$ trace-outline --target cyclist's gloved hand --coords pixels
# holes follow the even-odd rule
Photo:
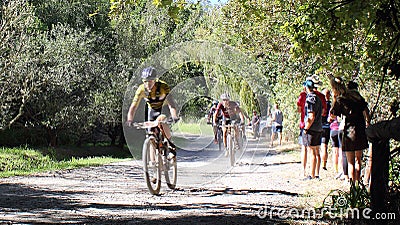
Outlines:
[[[241,120],[240,125],[244,125],[244,121],[242,121]]]
[[[172,122],[176,123],[177,122],[181,119],[177,117],[175,119],[173,116],[172,121]]]

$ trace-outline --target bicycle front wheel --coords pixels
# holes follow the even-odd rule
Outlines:
[[[229,153],[230,163],[231,166],[234,166],[235,162],[235,149],[232,135],[230,134],[228,134],[227,137],[227,148],[229,149],[227,149]]]
[[[164,163],[164,167],[163,169],[165,178],[167,185],[170,189],[175,189],[177,181],[177,164],[176,157],[175,157],[172,159],[168,159],[167,157],[169,153],[169,150],[167,150],[165,156],[163,156]]]
[[[155,143],[154,139],[150,138],[149,138],[147,139],[146,139],[143,145],[142,153],[143,167],[146,184],[151,194],[155,195],[159,194],[161,187],[161,172],[162,160],[160,154],[158,154]]]

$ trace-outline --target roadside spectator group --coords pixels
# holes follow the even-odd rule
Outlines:
[[[301,154],[302,170],[303,168],[302,180],[320,179],[320,168],[327,170],[328,152],[329,141],[331,141],[332,150],[331,154],[333,168],[336,173],[335,179],[360,181],[361,166],[363,150],[368,148],[368,143],[365,131],[370,122],[368,105],[364,99],[357,90],[357,83],[351,82],[346,86],[340,77],[332,77],[330,80],[331,91],[325,88],[322,93],[317,90],[322,84],[317,75],[313,75],[306,78],[303,84],[304,89],[300,94],[297,101],[298,111],[301,114],[299,142],[302,147]],[[307,164],[308,159],[310,159],[310,169],[308,169]],[[331,92],[334,98],[331,103]]]

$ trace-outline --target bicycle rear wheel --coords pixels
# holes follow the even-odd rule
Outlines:
[[[155,146],[154,140],[150,138],[146,139],[143,145],[142,153],[143,167],[146,184],[151,194],[155,195],[159,194],[161,187],[161,172],[162,160],[160,154],[157,153],[157,150]],[[154,161],[151,161],[151,156],[150,158],[151,153],[155,154],[155,158]]]
[[[223,137],[222,130],[219,128],[218,127],[217,134],[217,138],[219,151],[222,151],[223,149]]]
[[[168,159],[167,157],[169,153],[169,150],[166,150],[166,153],[164,157],[163,155],[164,165],[163,169],[165,178],[167,185],[170,189],[175,189],[177,181],[177,164],[176,157],[175,157],[172,159]]]

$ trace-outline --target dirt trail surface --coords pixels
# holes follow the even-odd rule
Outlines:
[[[304,218],[296,219],[282,219],[275,215],[260,219],[259,214],[264,209],[287,209],[311,206],[316,204],[310,197],[317,196],[319,201],[332,189],[341,185],[330,178],[333,174],[321,172],[322,181],[303,181],[299,179],[300,171],[299,153],[285,153],[285,150],[298,147],[286,145],[275,148],[266,148],[266,143],[249,140],[248,147],[253,159],[249,161],[246,157],[240,158],[232,169],[228,165],[228,159],[220,152],[212,147],[197,151],[178,151],[178,184],[176,190],[168,190],[166,183],[162,184],[161,194],[157,196],[150,195],[144,182],[140,161],[127,161],[101,166],[37,174],[29,176],[0,179],[0,222],[32,224],[41,223],[102,224],[235,224],[283,223],[300,221],[304,222]],[[324,185],[317,191],[315,187],[321,184],[327,179],[334,186]]]

